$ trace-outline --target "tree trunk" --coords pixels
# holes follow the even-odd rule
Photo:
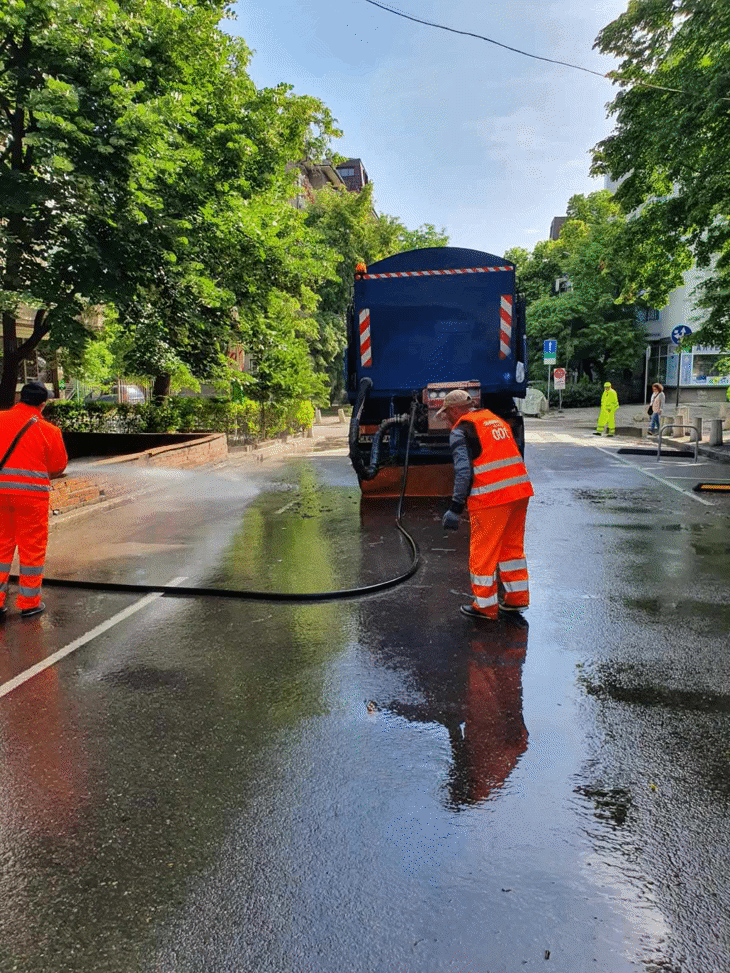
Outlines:
[[[157,404],[163,404],[165,399],[170,396],[171,378],[171,374],[162,374],[155,376],[152,394],[153,401]]]
[[[3,348],[2,376],[0,380],[0,409],[10,409],[15,403],[15,399],[19,368],[21,359],[17,354],[16,319],[10,312],[4,312],[2,316]]]
[[[15,405],[20,360],[14,356],[9,356],[6,354],[3,359],[2,377],[0,379],[0,411],[11,408]]]

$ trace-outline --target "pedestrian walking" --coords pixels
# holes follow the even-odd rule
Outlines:
[[[659,431],[660,420],[665,403],[665,395],[663,390],[663,386],[659,383],[654,383],[652,387],[652,397],[650,403],[650,421],[649,434],[652,435]]]
[[[500,609],[511,611],[523,611],[529,606],[529,580],[524,548],[524,533],[529,499],[534,493],[527,471],[509,425],[490,410],[473,408],[473,400],[465,390],[455,389],[447,394],[437,416],[443,415],[451,427],[450,444],[455,470],[454,489],[450,506],[442,521],[443,529],[456,530],[466,504],[471,524],[469,564],[474,601],[460,609],[463,614],[479,620],[496,620]]]
[[[41,418],[48,396],[47,388],[37,383],[27,383],[21,390],[19,403],[10,410],[0,413],[0,550],[0,621],[7,615],[5,604],[12,561],[17,546],[19,559],[19,591],[16,604],[23,617],[38,615],[46,608],[40,598],[48,535],[48,525],[51,479],[60,475],[65,470],[68,460],[60,429]]]
[[[600,412],[596,430],[594,435],[602,435],[604,427],[608,426],[608,436],[615,436],[615,414],[619,406],[619,403],[616,391],[612,387],[610,382],[605,382],[600,407]]]

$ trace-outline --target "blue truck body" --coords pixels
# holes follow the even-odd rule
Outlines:
[[[466,387],[475,398],[475,405],[489,408],[509,421],[521,447],[524,440],[521,420],[513,401],[524,396],[527,388],[526,334],[524,304],[515,291],[515,264],[489,253],[459,248],[431,248],[396,254],[356,272],[353,303],[349,313],[346,382],[348,399],[359,412],[356,429],[351,429],[351,456],[362,485],[362,469],[370,464],[370,451],[376,431],[385,420],[408,413],[415,401],[416,418],[411,430],[410,459],[416,466],[449,463],[448,428],[435,414],[449,388]],[[378,446],[378,463],[387,468],[403,464],[407,435],[402,423],[391,423]]]

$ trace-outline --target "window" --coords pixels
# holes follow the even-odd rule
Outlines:
[[[351,177],[355,175],[355,168],[339,168],[337,170],[342,177]]]
[[[726,369],[719,367],[723,359],[723,355],[713,354],[702,354],[694,353],[692,360],[692,384],[705,384],[712,385],[717,383],[713,379],[723,384],[723,381],[726,377]]]

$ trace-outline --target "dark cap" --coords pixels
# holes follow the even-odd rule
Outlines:
[[[20,401],[31,406],[38,407],[47,401],[49,394],[47,388],[43,385],[36,382],[30,382],[23,386],[20,393]]]

